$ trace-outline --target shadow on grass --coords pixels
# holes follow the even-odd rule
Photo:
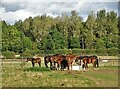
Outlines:
[[[29,68],[25,68],[24,71],[28,71],[35,72],[42,72],[47,71],[51,71],[51,69],[50,68],[42,67],[31,67]]]

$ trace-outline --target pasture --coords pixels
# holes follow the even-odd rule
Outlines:
[[[53,70],[55,71],[48,69],[50,68],[45,68],[43,61],[42,62],[42,67],[38,67],[38,64],[34,65],[37,67],[32,68],[31,66],[31,62],[4,62],[4,61],[1,63],[2,67],[2,87],[118,87],[118,66],[114,65],[114,66],[109,63],[107,64],[109,65],[100,63],[100,66],[98,70],[93,70],[93,68],[90,64],[89,67],[90,67],[88,71],[85,71],[69,70],[70,71],[66,70],[62,71],[58,70]]]

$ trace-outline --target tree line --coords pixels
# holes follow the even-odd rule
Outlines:
[[[20,53],[24,53],[28,51],[30,51],[28,52],[34,51],[34,53],[38,52],[44,54],[48,54],[52,53],[56,50],[77,49],[109,49],[113,48],[118,49],[118,18],[117,13],[113,12],[115,11],[110,11],[108,12],[104,9],[99,11],[95,14],[93,11],[90,12],[86,21],[84,22],[82,16],[81,18],[75,10],[71,11],[71,13],[69,16],[63,13],[62,16],[59,16],[55,18],[49,17],[51,16],[46,16],[45,14],[40,16],[26,18],[23,22],[22,20],[16,21],[14,25],[11,25],[4,21],[1,21],[2,25],[2,52],[11,51],[11,52]]]

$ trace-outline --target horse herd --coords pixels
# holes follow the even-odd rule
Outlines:
[[[67,68],[69,71],[71,69],[72,71],[72,67],[74,63],[78,64],[79,65],[83,67],[81,68],[87,69],[88,68],[88,64],[92,63],[94,68],[98,68],[99,66],[99,62],[98,57],[94,55],[92,56],[79,56],[72,54],[63,55],[59,54],[54,54],[56,55],[46,56],[44,58],[44,63],[47,68],[48,68],[48,63],[50,63],[50,66],[51,70],[63,70]],[[27,58],[27,62],[30,61],[31,61],[33,67],[35,66],[35,62],[36,63],[40,64],[38,65],[41,66],[41,59],[39,58]]]

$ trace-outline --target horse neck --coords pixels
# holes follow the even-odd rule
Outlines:
[[[32,58],[28,58],[30,59],[27,59],[27,61],[32,61]]]

